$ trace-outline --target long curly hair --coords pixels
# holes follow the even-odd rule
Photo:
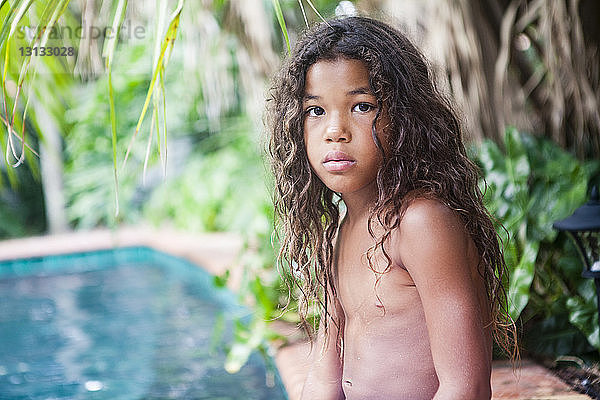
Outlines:
[[[484,281],[490,305],[490,322],[494,338],[503,350],[514,356],[516,349],[515,325],[508,313],[506,291],[502,283],[507,277],[507,268],[491,216],[483,204],[483,196],[478,187],[479,170],[467,156],[462,142],[460,125],[450,105],[436,89],[423,56],[403,34],[385,23],[365,17],[344,17],[323,22],[306,31],[273,80],[267,99],[266,123],[269,136],[268,151],[275,182],[274,201],[276,217],[276,231],[281,239],[277,265],[282,266],[284,279],[298,292],[299,314],[311,338],[313,333],[305,320],[311,304],[320,306],[327,316],[327,305],[336,295],[333,273],[333,243],[340,220],[340,197],[324,185],[310,168],[303,136],[304,113],[302,104],[308,68],[317,62],[341,59],[359,60],[365,63],[369,72],[369,83],[380,110],[384,110],[389,121],[385,129],[386,151],[379,142],[375,126],[381,115],[378,111],[372,126],[372,136],[383,157],[377,176],[378,197],[369,217],[369,231],[375,243],[367,253],[368,264],[374,272],[372,258],[377,247],[382,250],[388,262],[387,271],[392,265],[382,245],[399,224],[408,205],[416,198],[434,198],[457,212],[478,250],[480,258],[478,269]],[[383,227],[384,233],[376,236],[372,227],[375,222]],[[323,318],[327,330],[328,318]]]

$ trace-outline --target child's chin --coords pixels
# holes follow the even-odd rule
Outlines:
[[[362,188],[360,187],[356,187],[351,185],[329,184],[325,183],[325,186],[332,191],[342,196],[350,194],[358,191]]]
[[[330,180],[325,180],[321,179],[321,181],[328,189],[332,191],[340,194],[344,193],[348,193],[349,190],[348,185],[341,184],[338,182],[333,182]]]
[[[375,184],[375,177],[371,180],[367,179],[359,179],[353,174],[338,174],[326,172],[319,175],[319,179],[328,189],[341,195],[354,193],[367,188],[367,187]]]

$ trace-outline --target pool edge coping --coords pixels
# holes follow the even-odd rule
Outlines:
[[[40,257],[105,250],[129,247],[146,247],[185,259],[203,268],[213,275],[220,275],[230,268],[235,269],[237,258],[243,244],[241,236],[237,234],[226,232],[195,234],[183,232],[168,228],[132,227],[123,227],[115,230],[103,229],[97,229],[82,231],[76,231],[0,241],[0,262],[18,259],[30,259]],[[230,289],[235,290],[238,286],[233,278]]]

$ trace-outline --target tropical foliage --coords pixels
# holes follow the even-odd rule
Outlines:
[[[571,242],[552,228],[552,223],[568,216],[588,198],[590,183],[598,182],[600,175],[600,162],[581,162],[550,141],[521,133],[512,128],[505,133],[503,150],[489,139],[473,151],[475,160],[482,168],[487,186],[485,190],[487,206],[498,219],[498,232],[503,237],[505,259],[511,271],[509,287],[510,309],[511,315],[516,321],[520,316],[523,326],[525,343],[524,350],[547,355],[584,354],[594,348],[600,350],[595,292],[591,281],[581,278],[582,264]]]

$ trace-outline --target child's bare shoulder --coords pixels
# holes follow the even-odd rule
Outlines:
[[[417,198],[410,201],[410,203],[403,214],[399,225],[400,231],[404,231],[404,233],[410,233],[415,231],[434,230],[440,233],[447,229],[452,230],[458,230],[462,231],[466,234],[463,222],[456,211],[452,209],[440,200],[433,198]]]
[[[406,268],[405,262],[417,256],[438,255],[444,254],[449,256],[457,252],[467,252],[472,246],[472,241],[459,214],[441,201],[434,198],[417,198],[412,200],[405,210],[397,229],[391,235],[393,258]]]

